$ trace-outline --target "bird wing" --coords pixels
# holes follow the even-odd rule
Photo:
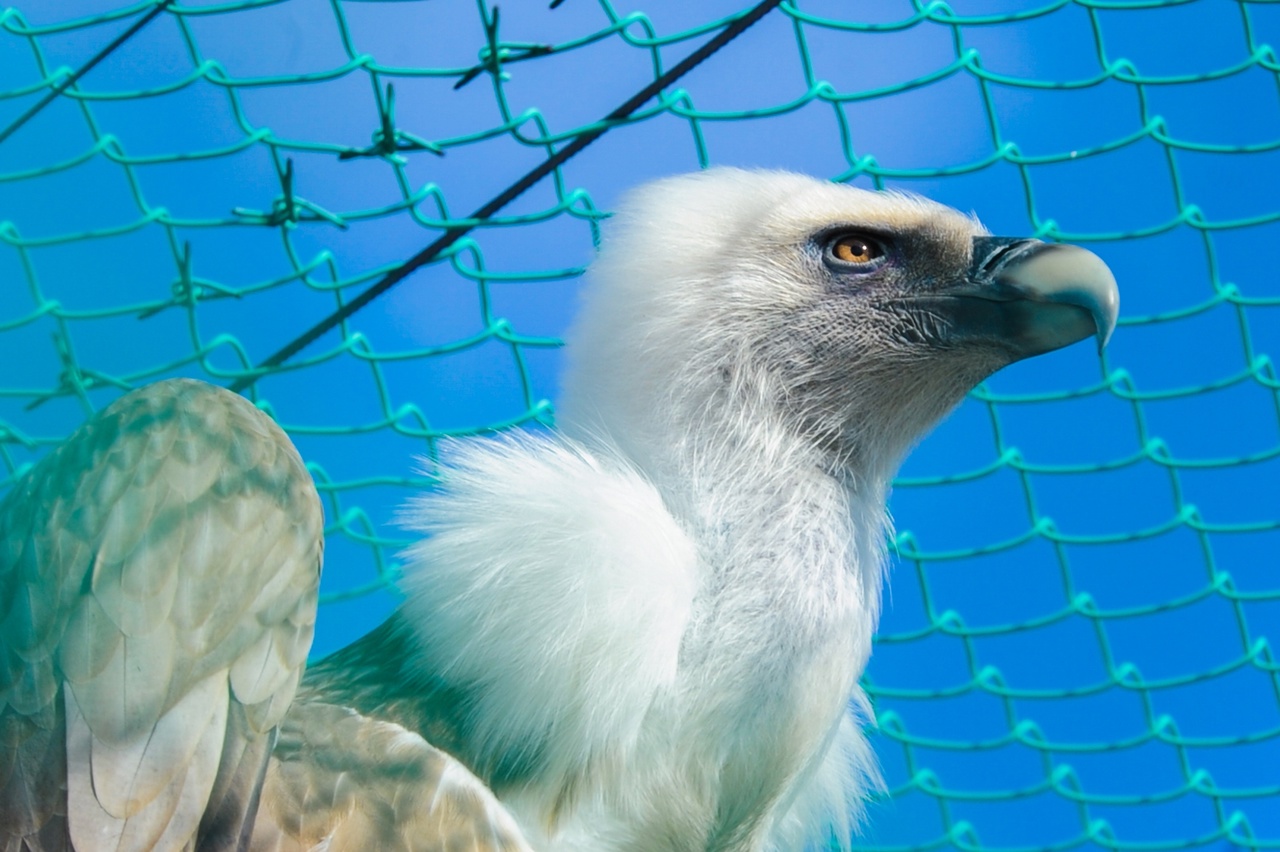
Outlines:
[[[132,392],[101,412],[25,476],[0,503],[0,849],[178,849],[198,841],[201,849],[237,848],[251,823],[276,727],[291,703],[313,635],[323,538],[322,512],[311,478],[283,431],[243,398],[200,382],[173,379]]]
[[[401,852],[445,852],[462,849],[471,852],[531,852],[513,818],[486,787],[458,761],[398,724],[366,717],[349,708],[323,703],[300,703],[291,708],[280,729],[280,738],[266,777],[260,810],[251,845],[255,852],[293,852],[321,848],[329,852],[364,852],[372,849]]]

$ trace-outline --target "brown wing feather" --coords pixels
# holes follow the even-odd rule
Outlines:
[[[81,848],[180,848],[207,832],[206,849],[234,845],[254,807],[272,732],[291,700],[312,638],[322,544],[322,514],[309,475],[283,431],[243,398],[199,382],[175,379],[134,391],[98,414],[19,482],[0,505],[0,849],[63,850],[73,837]]]
[[[253,852],[301,852],[320,845],[329,852],[361,852],[374,849],[390,852],[531,852],[513,819],[488,789],[458,761],[397,724],[366,717],[349,708],[329,704],[300,702],[291,708],[280,730],[280,738],[268,771],[252,846]]]

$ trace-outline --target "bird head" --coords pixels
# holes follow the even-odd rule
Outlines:
[[[1115,325],[1119,300],[1113,276],[1100,258],[1078,247],[991,236],[975,218],[915,195],[857,189],[791,173],[719,169],[656,181],[637,190],[621,207],[592,270],[578,321],[568,336],[569,365],[559,416],[568,429],[605,434],[641,462],[717,439],[742,442],[745,436],[781,431],[801,438],[842,468],[874,456],[890,468],[978,382],[1010,363],[1092,337],[1102,347]]]

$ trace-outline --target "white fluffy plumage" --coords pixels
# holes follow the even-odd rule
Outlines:
[[[459,445],[452,459],[447,492],[419,498],[411,508],[414,529],[428,536],[407,555],[420,568],[406,575],[404,617],[417,628],[419,661],[437,678],[467,684],[475,693],[471,735],[482,753],[503,753],[537,744],[545,756],[540,783],[554,790],[572,783],[577,772],[635,747],[643,721],[656,695],[675,684],[680,640],[688,624],[695,591],[697,554],[693,542],[664,508],[656,489],[622,461],[590,453],[579,445],[542,437],[521,437]]]

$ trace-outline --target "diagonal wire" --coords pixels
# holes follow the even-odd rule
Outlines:
[[[107,45],[80,68],[54,87],[38,102],[20,116],[0,133],[0,144],[28,122],[89,71],[122,45],[172,4],[175,0],[162,0]]]
[[[233,391],[240,392],[256,383],[269,369],[280,365],[388,290],[421,266],[430,262],[477,226],[478,222],[489,218],[658,94],[731,41],[780,4],[783,0],[764,0],[719,33],[602,119],[600,126],[581,134],[468,217],[474,223],[453,227],[417,254],[390,272],[371,287],[305,332],[264,361],[251,374],[243,376],[228,387]]]

